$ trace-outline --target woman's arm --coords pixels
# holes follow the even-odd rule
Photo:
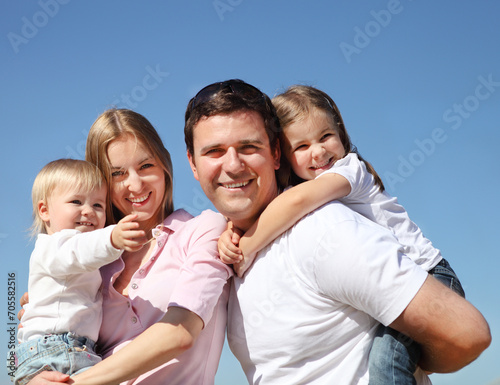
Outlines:
[[[291,227],[304,216],[330,201],[342,198],[349,194],[351,190],[351,186],[346,178],[338,174],[332,173],[328,173],[316,179],[304,182],[287,190],[274,199],[266,208],[262,213],[258,219],[241,238],[239,243],[239,247],[243,255],[243,260],[233,266],[236,272],[240,278],[252,263],[255,257],[256,253],[280,235]]]
[[[75,384],[94,384],[105,385],[118,384],[125,380],[132,379],[167,362],[192,347],[203,327],[203,321],[198,315],[184,308],[178,307],[170,307],[162,320],[151,326],[126,346],[90,369],[72,378]]]

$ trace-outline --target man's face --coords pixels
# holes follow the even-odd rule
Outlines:
[[[279,168],[279,160],[280,156],[279,145],[275,150],[271,148],[262,117],[256,111],[237,111],[226,115],[217,115],[202,119],[195,125],[193,134],[194,154],[188,153],[189,161],[195,177],[199,182],[205,193],[220,213],[231,219],[236,226],[243,230],[247,229],[257,218],[270,201],[277,196],[277,186],[274,172]]]

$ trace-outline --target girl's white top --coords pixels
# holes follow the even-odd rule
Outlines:
[[[344,176],[351,185],[351,192],[346,197],[339,199],[342,203],[371,220],[392,231],[404,248],[404,252],[417,264],[427,271],[433,268],[442,258],[440,251],[434,247],[429,239],[425,238],[420,229],[409,217],[404,207],[399,204],[396,197],[392,197],[386,192],[380,192],[379,188],[375,183],[373,175],[367,171],[365,164],[361,161],[355,153],[350,153],[343,158],[339,160],[328,170],[319,175],[318,178],[328,173],[334,173]]]
[[[30,268],[28,285],[29,303],[24,306],[25,312],[21,320],[23,326],[18,333],[19,342],[23,342],[49,334],[55,334],[71,332],[79,336],[84,336],[93,340],[97,340],[102,318],[102,304],[100,267],[113,261],[121,255],[122,251],[114,248],[111,243],[111,232],[115,226],[109,226],[103,229],[82,233],[77,230],[63,230],[52,235],[39,234],[30,259]]]

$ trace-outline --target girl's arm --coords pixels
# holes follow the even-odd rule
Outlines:
[[[273,200],[262,213],[258,219],[239,240],[239,246],[244,258],[233,266],[236,272],[241,278],[253,261],[257,252],[291,227],[304,216],[330,201],[342,198],[349,194],[351,190],[350,184],[346,178],[338,174],[328,173],[316,179],[307,181],[288,189]]]
[[[198,315],[184,308],[178,307],[170,307],[162,320],[151,326],[126,346],[86,371],[73,377],[74,384],[94,384],[105,385],[118,384],[126,380],[132,379],[167,362],[192,347],[203,327],[203,321]]]

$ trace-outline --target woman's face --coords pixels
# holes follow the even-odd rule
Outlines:
[[[124,215],[133,214],[138,214],[137,222],[158,221],[157,215],[165,193],[165,173],[161,165],[145,146],[131,135],[126,135],[112,141],[108,146],[107,153],[111,168],[111,187],[110,191],[112,204]]]

